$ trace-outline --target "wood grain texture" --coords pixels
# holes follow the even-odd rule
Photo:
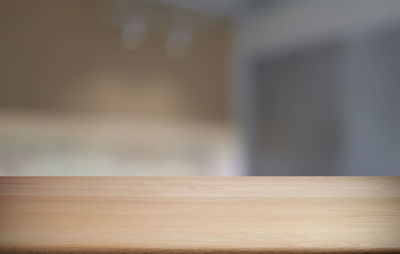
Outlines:
[[[0,181],[0,252],[7,253],[220,253],[400,253],[400,177],[229,177],[225,178],[193,177],[175,177],[69,178],[65,177],[55,178],[30,177],[22,178],[2,177]]]

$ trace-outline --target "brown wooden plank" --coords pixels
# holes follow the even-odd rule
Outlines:
[[[218,178],[204,177],[126,177],[115,178],[103,177],[98,178],[48,177],[1,177],[0,182],[0,253],[52,253],[56,252],[65,253],[229,253],[400,253],[400,177],[223,177]]]

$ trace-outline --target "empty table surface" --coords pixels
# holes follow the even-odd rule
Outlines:
[[[196,253],[400,253],[400,177],[116,177],[75,177],[1,177],[0,182],[0,252],[7,253]]]

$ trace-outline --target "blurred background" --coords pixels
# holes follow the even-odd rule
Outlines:
[[[64,176],[192,175],[196,176],[259,175],[400,175],[400,0],[86,0],[0,0],[0,175],[30,176],[35,175]]]

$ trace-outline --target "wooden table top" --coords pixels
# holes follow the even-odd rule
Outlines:
[[[400,177],[170,177],[157,177],[83,178],[1,177],[0,182],[0,253],[197,253],[396,253],[400,253]]]

